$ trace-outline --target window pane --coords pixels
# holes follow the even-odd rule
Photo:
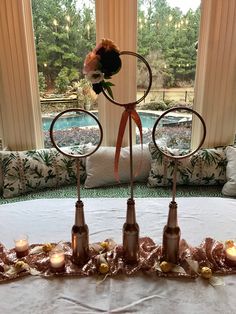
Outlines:
[[[138,53],[144,56],[149,63],[151,67],[153,75],[153,82],[151,91],[144,101],[138,107],[143,123],[144,142],[149,143],[151,139],[152,128],[158,116],[165,110],[175,106],[183,105],[191,108],[193,104],[194,90],[194,84],[196,65],[197,49],[196,45],[198,38],[200,18],[200,0],[195,1],[161,0],[139,0],[138,15]],[[138,97],[144,93],[146,87],[147,81],[143,72],[143,66],[138,64],[138,73],[137,77],[138,81]],[[139,143],[139,137],[137,134],[137,140]]]
[[[74,108],[82,108],[88,110],[97,110],[96,96],[93,92],[90,84],[84,77],[82,72],[84,60],[87,53],[92,50],[96,42],[95,23],[95,5],[94,1],[68,0],[32,0],[32,6],[34,29],[37,58],[42,115],[45,138],[45,147],[50,147],[51,143],[49,139],[48,128],[50,125],[49,121],[57,114],[65,109]]]

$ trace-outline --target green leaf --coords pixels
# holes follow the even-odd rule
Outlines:
[[[111,82],[105,82],[106,86],[114,86],[116,85]]]
[[[109,86],[114,86],[114,84],[110,82],[102,81],[101,84],[102,86],[107,92],[112,99],[114,99],[114,98],[111,87]]]
[[[105,88],[107,91],[109,95],[113,100],[114,98],[111,88],[110,87],[110,86],[106,86]]]

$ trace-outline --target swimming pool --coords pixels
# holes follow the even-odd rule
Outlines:
[[[81,114],[74,116],[76,115],[66,117],[62,117],[58,119],[54,126],[54,130],[61,130],[80,126],[78,127],[94,126],[96,122],[95,121],[91,116],[85,113],[81,113]],[[138,112],[140,116],[142,123],[142,127],[145,128],[153,128],[154,124],[159,116],[155,113],[147,112]],[[42,119],[43,125],[43,129],[44,131],[48,131],[52,122],[53,118],[51,117],[45,117]],[[176,122],[182,117],[168,117],[168,122]],[[98,117],[98,115],[97,111],[93,114]]]
[[[82,114],[65,117],[60,117],[56,122],[54,126],[54,130],[62,130],[74,127],[81,127],[92,126],[96,125],[96,122],[90,115],[83,113]],[[42,119],[43,125],[43,129],[44,131],[48,131],[53,120],[53,118],[51,117],[45,117]],[[97,113],[94,113],[95,116],[97,116]]]

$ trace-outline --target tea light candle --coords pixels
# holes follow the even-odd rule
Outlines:
[[[20,236],[14,240],[15,244],[15,250],[18,258],[19,257],[23,257],[27,255],[29,250],[28,236],[26,235],[22,235]]]
[[[226,256],[227,260],[233,263],[235,263],[236,266],[236,246],[231,246],[233,247],[228,247],[226,250]]]
[[[50,263],[52,268],[56,270],[59,270],[64,268],[65,264],[65,258],[64,251],[61,249],[55,249],[51,251],[50,256]]]

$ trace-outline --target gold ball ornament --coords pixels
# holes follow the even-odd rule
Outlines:
[[[234,241],[232,240],[226,240],[225,243],[225,245],[227,248],[234,247]]]
[[[164,261],[160,263],[160,267],[162,271],[162,272],[167,273],[171,271],[173,266],[172,265],[171,263]]]
[[[29,265],[23,261],[17,261],[14,266],[17,271],[19,271],[24,269]]]
[[[109,271],[109,267],[108,264],[104,263],[101,263],[99,266],[99,272],[103,274],[105,274]]]
[[[100,243],[101,247],[104,249],[108,249],[109,245],[110,244],[106,241],[104,241]]]
[[[208,267],[202,267],[201,270],[201,276],[206,279],[210,279],[212,276],[212,270]]]
[[[42,246],[44,247],[42,248],[45,253],[46,251],[46,253],[51,251],[53,249],[53,245],[50,243],[46,243]]]

